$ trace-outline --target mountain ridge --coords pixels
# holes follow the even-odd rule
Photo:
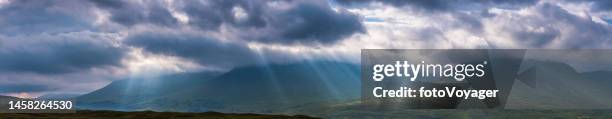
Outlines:
[[[123,80],[115,81],[103,88],[77,98],[82,108],[87,109],[139,110],[180,111],[190,112],[199,111],[249,112],[258,112],[262,110],[269,112],[287,106],[309,103],[341,101],[358,98],[360,82],[359,75],[359,66],[355,64],[331,61],[311,61],[306,62],[238,67],[222,74],[210,75],[200,75],[186,74],[175,76],[167,76],[159,79],[149,80]]]

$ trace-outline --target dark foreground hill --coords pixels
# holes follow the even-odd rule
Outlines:
[[[132,112],[106,111],[79,111],[76,113],[62,113],[40,114],[36,113],[20,114],[0,114],[0,118],[19,119],[55,119],[59,118],[66,119],[171,119],[169,118],[176,119],[218,119],[222,118],[237,119],[288,119],[286,118],[295,119],[314,119],[314,117],[305,116],[301,115],[290,116],[284,115],[273,115],[251,114],[239,114],[223,113],[213,112],[191,113],[165,112],[154,112],[150,111]]]

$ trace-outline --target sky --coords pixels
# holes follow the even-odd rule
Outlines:
[[[289,63],[311,60],[329,60],[359,63],[360,49],[521,49],[607,49],[612,47],[612,2],[608,0],[427,0],[260,0],[193,0],[187,1],[157,0],[0,0],[0,94],[21,97],[33,97],[53,93],[87,93],[105,86],[114,80],[143,79],[174,73],[209,71],[228,71],[235,67],[259,64]]]

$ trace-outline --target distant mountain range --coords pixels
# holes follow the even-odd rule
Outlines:
[[[0,112],[8,111],[6,110],[9,109],[10,105],[9,107],[9,101],[13,101],[22,100],[22,99],[16,97],[8,96],[4,96],[0,95]]]
[[[14,99],[18,99],[20,98],[9,96],[4,96],[0,95],[0,100],[5,100]]]
[[[607,71],[585,72],[581,73],[577,71],[568,64],[548,61],[529,61],[535,64],[535,87],[530,87],[525,84],[519,82],[515,82],[506,105],[507,108],[526,109],[612,109],[612,102],[609,100],[612,99],[612,80],[611,76],[612,72]]]
[[[51,94],[46,94],[38,97],[35,99],[71,99],[82,95],[83,94],[75,93],[49,93]]]
[[[138,110],[155,110],[151,108],[165,108],[163,107],[151,107],[156,104],[150,104],[146,102],[167,97],[175,93],[195,87],[200,86],[204,86],[206,82],[220,74],[213,72],[199,72],[197,73],[187,73],[165,76],[153,79],[131,79],[117,80],[102,88],[93,92],[77,97],[78,108],[93,109],[98,109],[121,110],[127,111]],[[172,100],[178,102],[183,100]],[[199,94],[191,94],[194,95],[201,95]]]
[[[269,113],[306,114],[315,116],[330,117],[338,116],[342,114],[354,114],[358,112],[378,112],[376,108],[360,106],[360,67],[356,64],[326,61],[285,64],[259,65],[236,68],[228,72],[204,72],[179,74],[166,76],[154,79],[140,79],[118,80],[101,89],[77,98],[77,107],[83,109],[102,109],[131,111],[144,110],[167,111],[196,112],[209,111],[232,112]],[[595,107],[610,108],[612,104],[608,99],[612,99],[612,82],[609,77],[611,73],[607,71],[587,72],[579,73],[568,64],[543,61],[532,61],[537,65],[535,70],[536,78],[535,87],[531,87],[519,81],[515,81],[505,108],[577,109]]]
[[[79,108],[90,109],[136,110],[181,111],[218,111],[241,112],[277,112],[290,107],[315,103],[321,103],[338,102],[358,99],[360,95],[360,83],[359,66],[354,64],[326,61],[318,61],[316,62],[305,62],[289,64],[258,65],[236,68],[226,73],[210,72],[189,73],[166,76],[155,79],[132,79],[115,81],[103,88],[77,98]]]

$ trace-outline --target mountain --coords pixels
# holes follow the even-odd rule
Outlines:
[[[0,112],[8,112],[7,108],[8,110],[10,106],[9,105],[9,101],[13,101],[24,100],[16,97],[8,96],[4,96],[0,95]]]
[[[6,96],[0,95],[0,100],[8,100],[17,99],[21,99],[19,98],[10,96]]]
[[[176,74],[149,79],[129,79],[117,80],[100,89],[84,95],[77,97],[78,107],[81,108],[104,109],[123,110],[135,110],[141,108],[136,105],[146,100],[154,99],[166,96],[181,90],[188,89],[189,87],[200,86],[206,81],[215,77],[220,74],[217,72],[197,72],[195,73],[186,73]]]
[[[593,80],[605,85],[612,86],[612,71],[591,71],[593,72],[588,72],[580,73],[587,79]]]
[[[0,99],[10,98],[14,98],[15,97],[7,96],[0,95]]]
[[[565,63],[546,61],[526,61],[535,64],[534,70],[525,70],[526,71],[535,71],[535,87],[528,86],[525,82],[519,81],[515,81],[507,102],[505,106],[507,110],[501,109],[473,109],[443,110],[399,108],[383,108],[372,106],[362,105],[360,100],[350,101],[340,103],[313,105],[304,105],[293,109],[308,115],[326,118],[431,118],[514,118],[537,117],[574,118],[610,118],[610,114],[612,107],[612,101],[611,84],[602,83],[604,80],[609,81],[607,77],[612,73],[607,71],[585,72],[580,72],[571,66]],[[524,67],[528,69],[532,67]]]
[[[86,109],[105,109],[135,111],[142,110],[192,112],[214,111],[229,112],[272,113],[295,114],[305,114],[324,117],[335,117],[339,115],[350,115],[354,117],[383,115],[379,108],[361,105],[359,100],[360,82],[359,66],[354,64],[335,62],[320,61],[318,62],[306,62],[286,64],[257,65],[253,66],[239,67],[225,73],[213,73],[207,72],[179,74],[166,76],[156,79],[142,79],[118,80],[101,89],[79,97],[77,106]],[[609,73],[603,72],[579,72],[569,65],[564,63],[544,61],[527,61],[536,64],[534,70],[524,70],[536,72],[535,87],[530,86],[520,81],[515,81],[505,108],[514,109],[583,109],[596,107],[607,108],[612,106],[608,99],[612,98],[609,92],[612,88],[607,84],[600,82]],[[411,112],[411,110],[397,110],[396,113]]]
[[[3,102],[8,102],[10,100],[21,100],[21,98],[9,96],[6,96],[0,95],[0,102],[5,103]]]
[[[38,97],[35,99],[69,99],[77,97],[82,95],[83,94],[75,93],[49,93],[51,94],[46,94]]]
[[[595,77],[602,77],[602,75],[608,75],[610,74],[594,73],[580,73],[568,64],[548,61],[533,61],[535,65],[536,79],[535,87],[530,87],[525,84],[519,82],[515,82],[508,100],[509,100],[505,107],[522,109],[524,108],[533,109],[602,109],[608,109],[612,108],[612,102],[608,101],[612,98],[612,93],[608,92],[612,89],[608,83],[602,83],[603,79],[592,79]]]
[[[87,108],[126,110],[149,110],[172,111],[212,111],[235,112],[271,112],[284,111],[293,106],[351,100],[358,99],[360,94],[359,66],[354,64],[328,61],[313,61],[287,64],[274,64],[239,67],[220,75],[203,75],[187,74],[168,76],[153,80],[122,80],[116,81],[101,89],[77,98],[80,104]]]

